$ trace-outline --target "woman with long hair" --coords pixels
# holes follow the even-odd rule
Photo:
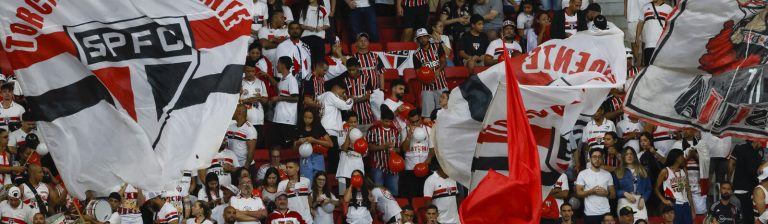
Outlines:
[[[212,224],[214,223],[210,220],[211,214],[211,208],[203,201],[198,200],[194,204],[191,209],[192,217],[188,219],[187,220],[186,224]]]
[[[434,19],[431,23],[431,40],[433,43],[440,44],[444,51],[446,56],[446,62],[447,67],[453,67],[454,65],[453,60],[450,59],[452,54],[452,49],[450,39],[447,35],[444,35],[445,26],[445,22],[439,19]]]
[[[289,24],[290,22],[294,21],[293,13],[290,7],[285,5],[284,6],[283,0],[267,0],[267,7],[268,15],[273,15],[273,12],[278,10],[283,12],[285,19],[285,24]]]
[[[333,212],[334,208],[340,204],[338,198],[332,194],[328,186],[327,181],[327,175],[324,171],[319,171],[315,176],[312,182],[312,190],[309,199],[309,201],[314,222],[319,223],[333,223]]]
[[[695,216],[695,211],[689,202],[693,202],[691,190],[685,167],[685,160],[682,149],[672,149],[668,154],[666,162],[667,167],[660,172],[654,190],[656,195],[661,201],[665,205],[674,207],[675,213],[675,224],[683,224],[692,223]],[[663,192],[658,190],[663,187]]]
[[[611,131],[606,133],[603,138],[603,142],[604,146],[603,150],[606,156],[604,158],[604,163],[603,167],[606,171],[611,172],[615,171],[621,162],[620,154],[620,150],[622,145],[621,140],[618,136],[616,132]]]
[[[304,143],[312,144],[313,152],[309,157],[301,158],[300,167],[301,176],[310,179],[314,178],[315,173],[321,171],[325,171],[325,163],[324,158],[327,154],[328,149],[332,148],[333,144],[330,137],[320,123],[319,117],[315,111],[308,109],[302,113],[302,118],[298,123],[299,130],[298,137],[294,144],[294,150],[298,150]]]
[[[551,19],[547,12],[540,12],[536,15],[536,19],[534,27],[535,39],[531,38],[528,38],[528,41],[536,40],[536,46],[537,46],[551,39],[550,31]]]
[[[329,14],[328,13],[330,9],[326,9],[321,0],[307,0],[308,5],[300,11],[299,21],[303,29],[301,40],[308,45],[310,51],[311,61],[314,62],[322,60],[325,52],[325,44],[326,30],[330,28]]]
[[[360,188],[353,187],[350,183],[344,195],[344,201],[347,207],[346,222],[350,224],[371,224],[373,221],[373,214],[375,214],[375,206],[376,206],[372,197],[370,181],[363,181],[363,182]],[[352,176],[359,175],[365,180],[366,179],[362,171],[358,170],[352,171]]]
[[[268,212],[270,212],[276,208],[275,200],[278,193],[278,185],[280,181],[280,177],[279,172],[275,167],[271,167],[267,169],[263,182],[262,187],[262,200],[264,201],[265,207],[267,207]]]
[[[630,207],[635,211],[634,218],[636,220],[648,218],[646,201],[647,202],[651,195],[651,182],[647,172],[637,159],[637,155],[635,151],[632,147],[625,147],[621,157],[623,161],[620,163],[615,172],[616,183],[615,185],[617,192],[618,204],[617,208],[621,209],[628,205]]]
[[[199,191],[197,196],[198,200],[210,203],[210,207],[214,207],[223,203],[222,201],[223,193],[219,184],[218,175],[212,172],[206,175],[206,181],[203,187],[203,190]]]

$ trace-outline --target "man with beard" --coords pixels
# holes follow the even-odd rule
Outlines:
[[[238,188],[231,184],[229,185],[222,185],[223,203],[213,208],[211,214],[211,219],[215,220],[218,223],[235,223],[234,215],[231,222],[227,221],[227,209],[231,208],[234,209],[234,207],[229,206],[230,199],[235,195],[239,194]],[[232,212],[236,214],[236,209]]]
[[[610,173],[602,169],[601,168],[603,160],[603,152],[599,149],[595,148],[590,150],[589,156],[592,166],[584,170],[579,173],[575,184],[576,192],[576,196],[580,198],[584,198],[584,223],[600,223],[604,215],[610,212],[609,198],[615,198],[615,193],[613,179]]]
[[[503,21],[503,26],[501,30],[502,37],[491,42],[485,52],[484,61],[485,66],[491,66],[499,62],[498,60],[501,56],[504,51],[505,46],[511,58],[518,55],[522,52],[521,46],[515,41],[516,35],[516,29],[515,24],[512,20],[508,19]]]
[[[303,31],[300,23],[296,21],[290,23],[288,27],[289,39],[282,42],[277,48],[277,57],[278,59],[285,56],[289,57],[293,63],[291,74],[301,74],[297,76],[301,79],[307,79],[311,73],[310,67],[312,62],[309,49],[305,43],[301,41],[301,36]]]
[[[719,184],[720,190],[720,199],[719,203],[713,204],[710,210],[709,216],[720,224],[731,224],[742,223],[742,219],[740,210],[735,204],[731,203],[732,189],[732,184],[729,182],[723,182]]]
[[[276,203],[277,207],[268,217],[268,223],[274,223],[297,224],[304,224],[306,223],[300,214],[297,212],[289,209],[288,202],[288,195],[284,192],[279,192],[276,197]]]
[[[224,210],[224,224],[235,224],[236,220],[236,216],[237,212],[235,208],[231,206],[227,206]]]
[[[422,88],[421,97],[422,101],[421,105],[423,117],[429,117],[432,110],[438,107],[441,93],[448,88],[444,69],[446,66],[446,60],[444,48],[438,43],[431,43],[430,39],[430,35],[426,29],[422,28],[417,30],[416,35],[417,36],[416,40],[419,47],[413,54],[413,62],[414,68],[418,71],[423,67],[427,67],[433,71],[435,77],[434,81],[426,82],[422,81]]]
[[[168,196],[166,192],[164,192],[161,194],[154,192],[149,202],[151,203],[150,206],[151,210],[156,213],[154,223],[159,224],[179,224],[179,214],[177,209],[170,203],[166,202],[165,197]]]
[[[391,86],[390,97],[386,98],[383,104],[387,106],[390,110],[395,112],[399,114],[401,112],[406,109],[403,106],[404,102],[402,100],[405,93],[407,87],[405,81],[402,79],[396,79],[391,82]],[[396,117],[397,124],[401,127],[405,127],[405,122],[404,118]]]

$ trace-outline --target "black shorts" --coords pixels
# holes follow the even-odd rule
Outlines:
[[[429,8],[427,4],[422,6],[412,7],[408,7],[404,6],[403,9],[404,12],[403,21],[404,28],[411,28],[415,29],[422,28],[426,28],[428,24],[429,12]]]
[[[297,133],[296,125],[291,125],[279,123],[272,123],[270,130],[263,130],[270,132],[270,138],[268,142],[270,148],[280,147],[281,149],[292,148],[292,145],[295,140],[295,133]]]

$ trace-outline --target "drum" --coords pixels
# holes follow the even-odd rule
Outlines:
[[[93,200],[89,202],[85,209],[86,215],[88,215],[94,218],[100,222],[104,222],[108,220],[110,217],[112,213],[112,211],[111,207],[107,201],[102,199],[97,199],[99,200]]]

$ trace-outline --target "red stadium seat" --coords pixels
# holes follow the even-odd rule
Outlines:
[[[383,29],[379,29],[379,41],[382,43],[396,42],[400,41],[401,35],[401,30],[393,28],[385,28]]]
[[[371,51],[383,51],[384,49],[382,45],[383,44],[372,42],[369,45],[368,50]],[[357,49],[356,44],[352,44],[351,46],[352,50],[352,54],[357,53]]]
[[[397,24],[398,24],[395,17],[377,17],[376,19],[377,23],[377,27],[379,30],[386,29],[392,29],[397,28]]]
[[[414,50],[418,49],[418,45],[414,42],[386,42],[386,47],[387,51],[395,51],[410,50]]]
[[[397,197],[399,198],[395,198],[398,203],[399,206],[402,207],[409,204],[409,202],[408,198],[401,198]]]
[[[406,81],[408,88],[408,92],[403,98],[404,101],[411,103],[418,107],[421,105],[420,97],[421,91],[421,83],[416,77],[416,73],[413,68],[409,68],[404,70],[403,75],[405,81]]]
[[[419,220],[426,220],[426,201],[424,197],[415,197],[411,199],[412,202],[412,206],[417,214]]]
[[[346,55],[350,54],[349,53],[349,45],[347,44],[342,43],[341,45],[342,49],[342,53]],[[330,54],[331,48],[332,48],[330,44],[325,44],[325,55]]]
[[[448,86],[449,89],[452,89],[459,85],[461,85],[469,76],[469,71],[466,67],[460,66],[457,66],[453,67],[446,67],[445,69]]]
[[[390,85],[393,80],[400,79],[401,77],[396,69],[384,69],[383,75],[385,83],[384,90],[388,96],[390,88],[391,85]]]

